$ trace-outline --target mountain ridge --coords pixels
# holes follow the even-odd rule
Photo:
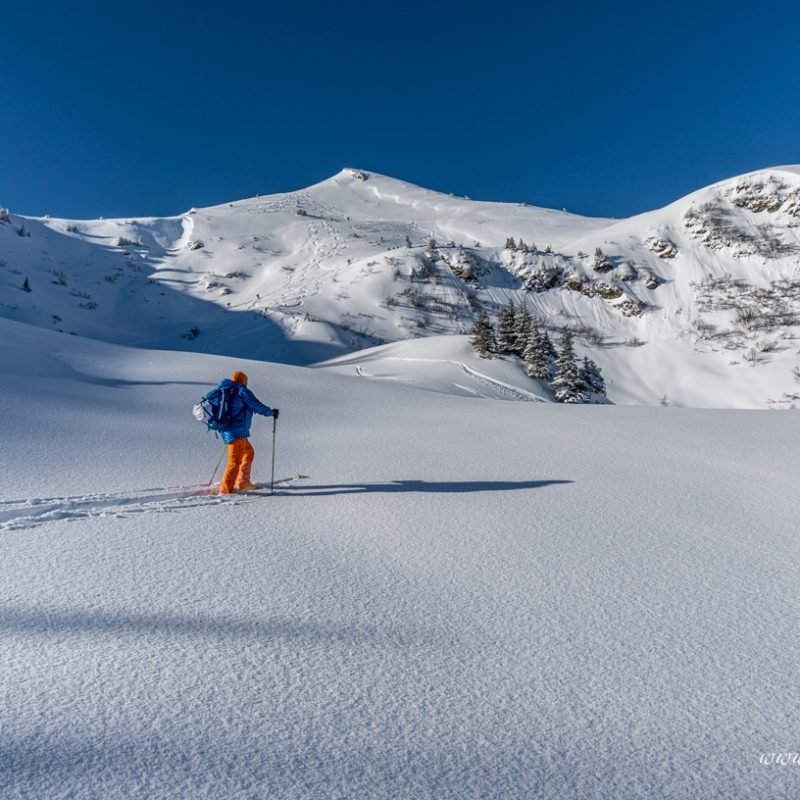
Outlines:
[[[794,404],[800,298],[800,166],[788,165],[739,175],[692,192],[664,207],[621,220],[588,217],[533,206],[459,198],[372,172],[348,168],[306,189],[243,199],[163,218],[70,220],[10,215],[0,225],[0,317],[122,344],[204,352],[304,364],[320,363],[365,348],[416,338],[430,339],[469,332],[480,310],[495,316],[508,301],[522,302],[553,334],[568,326],[578,336],[579,354],[590,353],[607,375],[613,402],[788,408]],[[705,391],[691,388],[693,381],[711,383]]]

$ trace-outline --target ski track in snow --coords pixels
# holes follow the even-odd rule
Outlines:
[[[475,379],[480,383],[489,387],[515,401],[530,402],[547,402],[544,398],[526,390],[495,379],[478,371],[459,361],[448,359],[431,359],[393,356],[387,358],[387,361],[394,361],[424,363],[452,364],[458,367],[466,374]],[[359,365],[356,369],[357,374],[363,377],[383,379],[379,376],[369,375]],[[472,394],[478,394],[475,390],[453,383],[454,388],[465,389]],[[396,376],[392,380],[399,380]]]
[[[69,497],[35,498],[29,500],[5,501],[0,504],[0,531],[10,531],[30,528],[58,520],[79,520],[96,517],[109,517],[124,518],[134,514],[147,513],[168,513],[202,505],[212,505],[228,501],[228,498],[212,497],[199,488],[184,491],[154,490],[147,494],[124,493],[80,495]]]
[[[0,501],[0,531],[12,531],[33,528],[53,521],[70,521],[101,517],[117,518],[122,519],[138,514],[171,513],[201,506],[214,506],[223,503],[238,505],[256,497],[264,496],[264,492],[251,492],[222,497],[211,494],[211,487],[205,486],[189,487],[171,487],[148,489],[138,492],[127,492],[79,495],[59,497],[25,499]],[[275,481],[275,487],[291,483],[292,479],[286,478]]]

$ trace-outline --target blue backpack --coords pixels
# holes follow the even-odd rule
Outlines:
[[[193,408],[193,414],[196,419],[206,424],[208,429],[217,431],[227,427],[231,424],[232,418],[230,409],[233,396],[239,387],[234,385],[226,388],[216,388],[204,396]]]

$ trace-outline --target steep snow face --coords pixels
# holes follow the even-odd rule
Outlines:
[[[233,202],[167,219],[74,221],[12,217],[0,225],[0,316],[57,330],[125,344],[231,355],[298,364],[315,363],[392,342],[424,338],[437,359],[435,337],[468,333],[481,310],[495,316],[509,300],[525,304],[552,333],[569,326],[577,336],[579,356],[588,354],[603,368],[612,402],[743,407],[791,407],[800,397],[794,370],[800,367],[795,339],[800,331],[800,167],[782,167],[743,175],[696,192],[664,208],[621,221],[594,219],[524,205],[477,202],[424,189],[374,173],[350,169],[305,190]]]

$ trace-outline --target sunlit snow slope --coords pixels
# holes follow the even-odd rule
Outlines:
[[[525,303],[553,334],[568,326],[577,335],[579,355],[588,354],[602,367],[614,403],[738,407],[791,407],[798,399],[800,284],[800,167],[780,167],[734,178],[693,193],[667,207],[621,221],[594,219],[518,204],[476,202],[428,190],[374,173],[348,169],[306,190],[252,198],[163,219],[73,221],[11,216],[0,224],[0,316],[46,328],[129,345],[231,355],[296,364],[311,364],[389,343],[424,338],[417,355],[439,358],[435,337],[468,333],[479,311],[495,314],[510,299]]]
[[[125,348],[0,320],[0,357],[3,434],[0,440],[0,793],[3,800],[265,798],[375,798],[596,800],[796,797],[796,767],[760,764],[762,753],[796,750],[798,703],[791,690],[796,671],[798,541],[796,499],[800,422],[794,414],[664,408],[574,407],[532,402],[495,403],[415,388],[387,370],[419,356],[407,342],[321,370],[208,355]],[[204,495],[220,445],[190,417],[194,398],[235,367],[245,368],[260,399],[279,407],[277,478],[304,475],[269,497],[253,493],[225,499]],[[435,378],[495,393],[507,362],[484,385],[467,374],[456,338]],[[253,426],[257,480],[268,479],[271,424],[261,417]],[[427,382],[429,363],[414,359],[409,374]],[[359,381],[335,372],[362,368]]]

